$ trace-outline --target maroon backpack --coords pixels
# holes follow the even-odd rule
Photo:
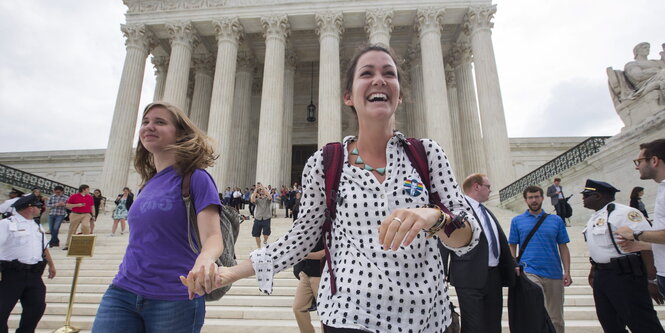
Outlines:
[[[331,290],[332,295],[336,294],[336,285],[329,248],[332,237],[331,233],[333,222],[336,216],[336,208],[338,201],[338,189],[344,161],[344,147],[342,143],[338,142],[332,142],[323,147],[323,169],[325,177],[325,191],[326,199],[325,220],[322,227],[325,253],[325,262],[322,261],[322,270],[325,263],[328,263],[328,272],[330,276]],[[416,170],[428,191],[430,204],[436,205],[444,212],[452,216],[454,216],[450,211],[441,201],[438,193],[431,191],[430,177],[426,151],[421,141],[415,138],[408,138],[401,141],[409,160]],[[457,223],[450,223],[444,228],[444,232],[448,235],[461,226]]]

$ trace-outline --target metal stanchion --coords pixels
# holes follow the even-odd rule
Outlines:
[[[70,325],[71,316],[73,311],[74,298],[75,296],[77,283],[80,267],[83,257],[92,257],[95,240],[95,235],[74,235],[71,239],[67,255],[71,257],[76,257],[75,269],[70,294],[66,318],[64,326],[54,331],[54,333],[77,333],[81,330]]]

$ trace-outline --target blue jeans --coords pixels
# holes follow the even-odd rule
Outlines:
[[[51,238],[49,242],[50,245],[54,246],[58,246],[59,244],[59,240],[58,235],[61,224],[64,219],[65,215],[50,215],[49,214],[48,219],[49,230],[51,234]]]
[[[99,333],[105,333],[126,332],[131,333],[148,332],[199,333],[203,325],[205,314],[205,301],[203,297],[187,300],[177,301],[148,299],[110,284],[102,299],[94,321],[92,332]]]

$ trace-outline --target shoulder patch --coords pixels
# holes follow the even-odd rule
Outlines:
[[[628,220],[632,222],[641,222],[643,219],[642,215],[639,212],[635,211],[629,211],[627,215]]]

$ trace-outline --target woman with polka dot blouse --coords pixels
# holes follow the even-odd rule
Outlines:
[[[393,129],[394,114],[402,100],[399,69],[390,51],[378,46],[368,46],[358,52],[352,59],[346,74],[344,101],[356,114],[359,126],[358,135],[344,138],[345,160],[339,185],[339,197],[329,250],[337,289],[332,291],[327,267],[322,275],[317,299],[319,316],[327,332],[443,332],[451,321],[443,264],[437,246],[439,242],[461,256],[477,245],[480,230],[474,218],[469,216],[464,228],[457,229],[448,237],[442,230],[428,238],[425,231],[448,220],[439,209],[422,207],[429,203],[428,191],[402,147],[403,135]],[[303,172],[303,190],[298,218],[289,232],[274,243],[251,253],[250,259],[234,267],[218,267],[217,274],[208,276],[190,274],[185,282],[192,291],[199,294],[256,274],[261,291],[271,294],[274,274],[299,262],[313,249],[321,237],[326,206],[322,151],[320,150],[309,159]],[[443,203],[455,214],[469,211],[442,148],[432,140],[422,139],[428,158],[432,191],[437,191]]]

